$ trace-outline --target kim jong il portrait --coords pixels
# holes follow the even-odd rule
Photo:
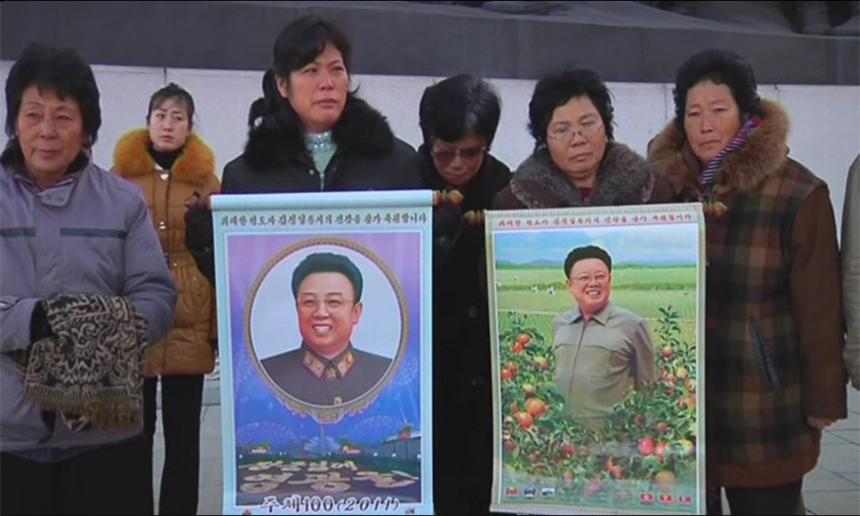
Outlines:
[[[384,377],[393,360],[361,349],[361,343],[354,343],[352,339],[355,328],[361,323],[363,310],[362,295],[364,284],[361,270],[345,255],[329,252],[315,252],[305,257],[292,272],[291,284],[301,341],[299,348],[263,359],[260,363],[274,384],[287,394],[306,404],[322,406],[337,406],[355,400],[372,389]]]

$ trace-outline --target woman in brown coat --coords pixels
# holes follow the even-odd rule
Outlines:
[[[834,421],[847,416],[838,253],[834,216],[826,184],[802,165],[787,156],[788,115],[777,103],[759,99],[752,68],[735,54],[723,51],[706,51],[690,57],[678,70],[674,94],[676,117],[652,142],[648,158],[657,172],[669,182],[675,201],[704,203],[707,239],[706,381],[707,483],[712,490],[724,486],[732,514],[794,514],[805,474],[815,468],[820,452],[821,431]]]
[[[187,91],[172,83],[153,94],[149,105],[146,128],[136,129],[123,136],[116,146],[114,171],[140,187],[147,201],[163,252],[180,294],[176,309],[175,324],[167,337],[147,350],[145,374],[145,432],[154,440],[156,417],[156,389],[160,376],[165,449],[165,460],[160,493],[159,514],[196,514],[198,505],[200,417],[204,375],[213,371],[215,360],[215,298],[212,286],[199,271],[185,244],[185,202],[197,194],[204,199],[219,190],[219,182],[214,172],[214,156],[210,148],[192,132],[193,99]]]
[[[535,151],[519,167],[508,186],[497,194],[493,203],[493,209],[533,209],[590,206],[614,206],[669,202],[669,191],[665,183],[656,178],[641,156],[625,145],[614,141],[613,132],[613,109],[608,88],[594,72],[589,70],[573,70],[552,73],[537,82],[529,107],[529,128],[535,141]]]

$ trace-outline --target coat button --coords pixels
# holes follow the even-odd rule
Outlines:
[[[166,181],[168,179],[169,175],[170,174],[166,172],[162,172],[159,177],[162,181]]]
[[[478,310],[476,306],[472,305],[470,305],[467,311],[468,317],[472,319],[476,319],[478,316]]]
[[[159,221],[158,226],[160,230],[162,230],[166,229],[166,225],[165,221]]]

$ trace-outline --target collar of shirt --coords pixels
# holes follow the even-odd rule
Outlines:
[[[571,324],[582,321],[583,317],[580,309],[577,306],[577,308],[564,313],[560,315],[560,319],[567,324]],[[612,304],[610,302],[602,309],[591,317],[591,319],[596,321],[601,325],[605,326],[612,312]]]
[[[302,363],[318,380],[324,376],[328,379],[343,378],[351,369],[356,361],[351,342],[345,350],[335,357],[330,359],[322,356],[303,342],[302,344],[303,354]]]
[[[89,166],[89,165],[78,171],[64,175],[61,179],[46,189],[41,188],[29,172],[25,170],[12,172],[15,180],[19,182],[28,190],[41,199],[42,204],[59,207],[65,206],[71,194],[72,189],[81,175]]]

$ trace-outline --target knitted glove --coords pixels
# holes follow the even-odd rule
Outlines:
[[[434,209],[433,212],[433,234],[438,243],[444,245],[455,239],[459,231],[462,212],[460,205],[464,196],[457,191],[453,190],[451,191],[435,191],[433,198]]]
[[[485,220],[485,215],[484,210],[471,210],[463,214],[463,218],[466,223],[470,225],[478,226],[483,224]]]

